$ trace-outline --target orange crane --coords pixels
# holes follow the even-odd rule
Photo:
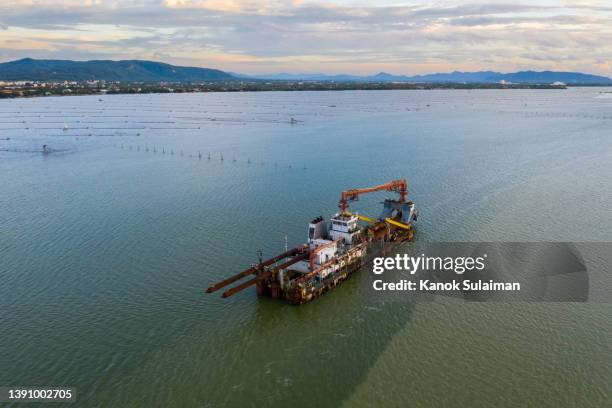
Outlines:
[[[405,204],[407,193],[407,183],[405,179],[401,179],[397,180],[394,180],[384,184],[368,188],[347,190],[342,192],[341,199],[339,205],[342,214],[347,213],[348,201],[353,201],[357,199],[359,195],[379,191],[384,191],[397,192],[400,196],[400,202]]]

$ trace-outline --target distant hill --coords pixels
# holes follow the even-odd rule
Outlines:
[[[612,79],[607,77],[574,72],[561,72],[545,71],[541,72],[531,71],[522,71],[520,72],[505,74],[501,74],[501,79],[517,83],[546,83],[563,82],[567,84],[586,84],[590,85],[597,84],[604,84],[608,85],[612,84]]]
[[[31,80],[38,81],[61,80],[73,80],[77,81],[90,80],[124,81],[157,82],[163,81],[172,82],[185,82],[231,80],[236,78],[226,72],[214,69],[191,67],[181,67],[158,62],[139,60],[123,60],[119,61],[105,60],[80,61],[62,60],[39,60],[27,58],[0,64],[0,80]]]
[[[281,80],[305,80],[328,81],[360,81],[375,82],[450,83],[497,83],[501,81],[523,84],[551,84],[557,82],[561,82],[571,85],[612,85],[612,79],[607,77],[574,72],[561,72],[545,71],[541,72],[531,71],[524,71],[513,73],[503,73],[491,71],[467,72],[460,72],[456,71],[449,73],[441,73],[411,76],[397,75],[382,72],[375,75],[367,76],[308,74],[287,74],[259,75],[254,78]]]
[[[421,75],[410,77],[411,81],[426,82],[455,82],[478,83],[485,83],[498,82],[502,79],[498,78],[502,73],[490,71],[466,72],[455,71],[450,73],[440,73]]]
[[[439,73],[413,76],[397,75],[383,72],[369,76],[317,74],[302,74],[286,73],[250,76],[225,72],[217,69],[176,66],[158,62],[139,60],[123,60],[119,61],[105,60],[80,61],[64,60],[39,60],[27,58],[0,64],[0,80],[33,80],[38,81],[61,80],[99,80],[133,82],[188,82],[211,81],[227,81],[245,79],[255,79],[297,81],[373,82],[447,83],[455,83],[488,84],[503,81],[519,84],[551,84],[559,81],[569,85],[612,85],[612,78],[575,72],[531,71],[524,71],[512,73],[503,73],[491,71]]]

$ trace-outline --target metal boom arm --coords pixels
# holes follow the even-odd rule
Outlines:
[[[397,192],[400,196],[400,202],[404,203],[406,201],[407,189],[407,184],[405,179],[400,179],[398,180],[394,180],[384,184],[368,188],[347,190],[342,192],[341,199],[339,205],[342,213],[345,213],[348,207],[348,202],[357,199],[359,195],[369,193],[380,191],[384,191]]]

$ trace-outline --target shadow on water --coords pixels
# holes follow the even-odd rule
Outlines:
[[[232,299],[221,301],[234,303],[208,309],[205,313],[221,315],[205,328],[195,323],[192,333],[150,352],[143,365],[133,368],[131,372],[114,379],[86,403],[120,406],[132,406],[144,404],[148,406],[259,407],[337,407],[350,398],[397,334],[410,323],[415,305],[407,302],[380,302],[362,297],[358,278],[354,277],[321,298],[300,306],[291,306],[277,300],[256,297],[253,290],[248,290]]]
[[[245,325],[230,335],[233,346],[229,353],[236,353],[239,360],[230,366],[218,367],[230,383],[248,373],[246,382],[222,385],[226,406],[250,405],[254,406],[335,407],[350,398],[360,384],[365,381],[371,368],[390,343],[395,335],[408,325],[412,317],[414,304],[405,302],[382,302],[360,296],[359,278],[355,276],[338,288],[307,304],[299,306],[291,306],[266,298],[259,299],[253,306],[254,312]],[[249,332],[247,338],[240,341],[245,332]],[[207,404],[209,395],[200,400]]]
[[[283,329],[269,347],[269,351],[282,350],[279,371],[273,383],[277,385],[276,390],[268,390],[276,397],[272,400],[264,401],[261,393],[253,392],[250,400],[259,406],[265,402],[275,406],[299,406],[337,407],[350,398],[360,384],[365,381],[371,368],[393,339],[410,321],[413,313],[413,304],[390,303],[384,304],[370,303],[359,301],[346,303],[346,299],[334,299],[331,293],[326,300],[313,307],[305,306],[283,317]],[[311,332],[300,338],[294,340],[292,344],[286,344],[283,338],[297,328],[303,329],[311,326]],[[256,322],[258,331],[270,330],[272,324],[263,314]]]

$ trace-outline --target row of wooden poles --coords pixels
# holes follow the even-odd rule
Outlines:
[[[195,154],[191,154],[185,155],[184,150],[179,150],[176,153],[173,148],[168,149],[161,147],[153,146],[153,147],[137,145],[114,144],[113,147],[117,147],[121,149],[142,152],[166,155],[167,154],[172,156],[177,155],[181,157],[185,157],[195,158],[199,160],[214,161],[222,162],[227,161],[222,153],[211,154],[210,152],[205,155],[204,156],[200,150]],[[246,164],[254,164],[265,165],[266,161],[255,162],[248,158],[247,157]],[[275,161],[273,162],[274,167],[280,167],[293,168],[292,164],[282,165]],[[236,157],[232,157],[231,162],[236,163],[240,161]],[[301,169],[307,169],[305,163]]]

